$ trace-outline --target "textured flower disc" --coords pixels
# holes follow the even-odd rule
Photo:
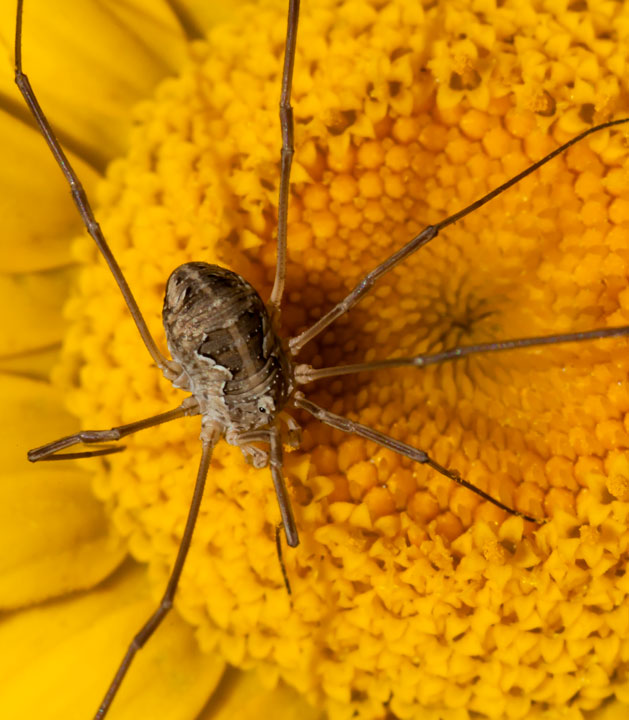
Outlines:
[[[301,538],[300,548],[284,552],[293,591],[292,603],[283,586],[273,538],[279,515],[269,473],[248,467],[237,450],[222,442],[215,452],[209,483],[176,605],[208,651],[216,646],[235,665],[259,668],[269,683],[280,677],[326,707],[332,718],[433,717],[534,717],[548,708],[576,718],[610,698],[629,704],[629,578],[626,574],[629,506],[627,349],[621,339],[468,359],[423,370],[394,370],[317,383],[306,393],[320,404],[414,444],[508,505],[550,521],[542,527],[511,517],[433,471],[302,416],[303,448],[287,454],[285,468]],[[282,332],[290,337],[322,315],[367,272],[420,230],[471,202],[592,123],[626,112],[629,7],[621,3],[541,3],[507,0],[503,3],[331,2],[309,2],[300,25],[294,87],[296,153],[289,219],[289,263]],[[629,323],[629,179],[626,135],[620,131],[599,133],[442,235],[377,284],[369,297],[304,350],[299,360],[323,366],[432,351],[464,344]],[[217,29],[206,42],[195,43],[180,77],[163,83],[154,100],[140,106],[129,156],[112,164],[99,198],[99,219],[154,334],[163,345],[160,315],[165,279],[177,265],[193,259],[224,264],[240,272],[268,298],[273,276],[280,137],[277,108],[285,23],[283,3],[246,9],[234,25]],[[108,271],[86,238],[75,247],[85,266],[67,314],[71,324],[57,378],[85,427],[107,427],[165,411],[183,399],[154,369]],[[95,485],[136,557],[150,563],[157,588],[163,587],[182,532],[200,453],[198,417],[141,433],[104,464]]]

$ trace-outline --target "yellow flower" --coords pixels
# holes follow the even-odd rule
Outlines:
[[[1,36],[7,52],[1,81],[4,97],[10,97],[12,113],[2,113],[2,163],[1,167],[3,231],[0,279],[4,308],[0,353],[2,463],[0,485],[0,550],[1,664],[0,716],[30,720],[34,717],[84,719],[93,715],[128,642],[155,605],[143,568],[124,561],[127,550],[89,488],[94,465],[70,463],[27,466],[26,449],[79,429],[78,421],[64,410],[64,395],[47,381],[65,329],[61,311],[75,272],[71,264],[71,239],[83,230],[60,174],[38,132],[24,124],[27,114],[12,79],[15,2],[2,1]],[[27,71],[85,186],[92,195],[104,164],[126,150],[131,122],[130,109],[166,75],[175,73],[186,53],[187,34],[166,2],[107,7],[85,0],[66,7],[63,17],[34,0],[27,2],[24,52]],[[254,676],[226,670],[223,658],[200,653],[189,626],[174,615],[138,661],[111,713],[111,718],[166,717],[189,719],[199,717],[255,717],[273,707],[281,718],[315,717],[294,692],[282,687],[264,688]],[[188,26],[207,27],[214,21],[205,7],[188,10]],[[212,697],[210,711],[202,709]]]
[[[168,695],[182,718],[195,717],[221,676],[224,661],[252,669],[267,688],[282,680],[331,718],[466,718],[472,713],[494,718],[581,717],[606,703],[611,717],[626,713],[629,646],[627,383],[626,341],[609,341],[474,358],[433,368],[372,373],[312,385],[307,394],[317,402],[423,449],[501,501],[550,521],[540,528],[510,517],[434,472],[302,417],[303,447],[285,459],[302,544],[284,555],[294,594],[289,601],[283,586],[272,533],[279,516],[268,472],[251,469],[225,442],[217,447],[195,539],[175,607],[195,631],[202,653],[179,618],[160,629],[132,669],[116,712],[162,717]],[[338,301],[363,274],[422,229],[481,196],[586,126],[625,111],[628,11],[623,4],[503,2],[383,3],[320,1],[305,8],[299,32],[294,91],[297,151],[290,208],[288,285],[283,319],[286,336],[294,335]],[[368,298],[305,349],[299,360],[322,366],[437,350],[461,344],[626,324],[629,201],[625,134],[605,131],[578,146],[482,210],[451,228],[380,282]],[[285,11],[279,2],[239,10],[237,20],[184,48],[184,33],[166,10],[153,22],[155,50],[178,73],[136,108],[128,154],[112,164],[98,192],[99,218],[153,333],[163,345],[159,314],[165,277],[190,258],[230,265],[268,296],[273,273],[279,142],[277,110]],[[19,454],[2,479],[9,553],[4,607],[16,608],[99,583],[123,560],[123,537],[133,557],[149,564],[154,598],[163,588],[181,535],[199,455],[198,418],[139,433],[120,456],[20,476]],[[46,366],[29,359],[59,340],[61,326],[42,315],[65,282],[68,219],[44,176],[26,171],[25,153],[46,157],[34,134],[14,122],[16,156],[5,171],[27,176],[8,196],[31,207],[41,194],[50,222],[21,207],[14,232],[44,241],[28,247],[21,265],[3,265],[14,273],[39,270],[35,281],[5,280],[31,315],[17,323],[4,367],[22,371],[7,383],[19,423],[10,420],[4,438],[21,449],[72,431],[72,421],[54,407],[62,393],[83,427],[103,428],[155,414],[178,404],[182,396],[158,376],[90,239],[80,238],[73,248],[84,267],[66,309],[67,329],[52,388],[29,378],[45,376]],[[25,702],[48,703],[62,718],[78,707],[93,708],[128,639],[153,607],[137,570],[126,566],[90,593],[24,611],[7,621],[2,646],[20,645],[51,627],[42,661],[24,651],[18,675],[8,681],[11,718]],[[125,122],[100,120],[90,132],[90,98],[147,97],[164,68],[150,73],[117,35],[103,51],[92,35],[75,33],[78,58],[107,52],[99,70],[72,63],[84,84],[40,96],[66,143],[95,165],[118,153]],[[247,693],[264,702],[252,676],[234,673],[237,700]],[[306,712],[280,688],[272,713]],[[83,488],[88,472],[117,534]],[[99,668],[90,681],[66,668],[77,664]],[[96,176],[87,164],[78,168],[91,190]],[[137,30],[133,12],[121,26]]]

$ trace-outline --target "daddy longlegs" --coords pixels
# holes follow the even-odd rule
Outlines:
[[[65,453],[61,452],[77,444],[110,443],[136,432],[185,416],[202,415],[202,455],[186,525],[166,590],[158,607],[133,639],[94,717],[105,717],[135,655],[156,630],[172,606],[177,585],[186,560],[215,444],[222,438],[241,449],[246,459],[259,469],[269,465],[282,518],[277,530],[277,545],[286,587],[291,592],[281,558],[280,531],[291,548],[299,545],[299,537],[283,475],[282,443],[296,441],[298,425],[282,413],[288,408],[301,409],[333,428],[369,440],[411,460],[428,466],[506,512],[535,524],[545,520],[522,513],[467,482],[456,470],[442,466],[424,452],[372,428],[326,410],[305,397],[300,387],[323,378],[408,366],[421,368],[470,356],[554,344],[578,342],[629,335],[629,326],[515,339],[463,346],[432,354],[317,369],[295,361],[302,348],[363,299],[379,279],[450,226],[494,199],[587,136],[629,122],[629,117],[591,127],[467,207],[436,224],[427,227],[357,282],[353,290],[314,324],[286,341],[277,336],[286,276],[287,226],[291,166],[294,150],[291,93],[300,0],[290,0],[280,98],[281,166],[277,229],[277,256],[274,286],[266,305],[247,282],[231,271],[200,262],[186,264],[174,270],[167,283],[163,314],[171,360],[159,351],[124,276],[103,235],[80,182],[53,132],[22,67],[22,0],[17,0],[15,47],[15,80],[38,126],[70,186],[74,201],[85,225],[109,267],[149,354],[167,379],[190,395],[177,408],[110,430],[83,431],[31,450],[27,456],[31,462],[101,456],[122,450],[110,445],[96,449]],[[288,426],[288,432],[280,433],[279,415]]]

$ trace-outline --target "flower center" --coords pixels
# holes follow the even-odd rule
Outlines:
[[[285,455],[285,469],[302,543],[284,554],[293,589],[292,602],[284,590],[273,538],[279,515],[269,472],[247,466],[238,450],[222,442],[216,449],[193,544],[175,604],[208,650],[218,646],[229,661],[279,677],[325,703],[333,717],[381,717],[387,707],[401,717],[411,717],[419,707],[466,708],[491,717],[520,717],[533,701],[589,709],[615,692],[629,640],[625,564],[628,464],[626,458],[629,360],[622,340],[466,359],[426,369],[381,371],[314,384],[306,392],[316,403],[413,444],[504,503],[535,516],[555,518],[539,529],[511,517],[426,467],[302,417],[303,448]],[[320,317],[369,271],[428,224],[455,212],[522,169],[577,131],[589,110],[613,107],[619,81],[598,63],[608,28],[588,42],[570,35],[564,18],[519,11],[517,2],[504,2],[491,21],[449,1],[424,11],[413,1],[319,4],[301,19],[293,96],[296,147],[288,230],[289,260],[282,333],[289,338]],[[304,349],[298,360],[318,367],[410,355],[472,343],[626,324],[629,202],[624,139],[605,133],[579,146],[436,239],[380,281],[365,300]],[[240,273],[267,299],[274,272],[279,149],[278,98],[284,32],[283,9],[267,5],[243,10],[239,24],[215,30],[208,43],[194,43],[180,77],[163,83],[154,99],[137,108],[137,127],[128,157],[113,164],[101,189],[99,219],[154,335],[164,347],[160,316],[165,280],[176,266],[194,259],[225,265]],[[183,398],[155,371],[111,278],[86,238],[76,244],[85,265],[68,313],[72,319],[58,375],[85,427],[110,427],[174,408]],[[181,537],[200,453],[198,417],[134,435],[126,452],[107,459],[95,483],[136,558],[150,562],[157,583],[164,585]],[[585,88],[579,74],[584,66],[595,79]],[[556,28],[542,38],[540,27]]]

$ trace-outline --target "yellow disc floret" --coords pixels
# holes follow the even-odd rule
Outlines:
[[[221,442],[215,453],[195,537],[176,601],[179,612],[197,627],[201,644],[243,667],[257,667],[270,684],[281,678],[327,708],[331,718],[541,717],[546,709],[576,719],[611,698],[629,704],[629,576],[626,569],[629,540],[629,356],[624,338],[465,359],[431,368],[381,371],[312,384],[307,393],[315,402],[414,445],[505,504],[549,522],[539,526],[514,518],[430,469],[302,416],[303,447],[286,455],[285,469],[302,543],[284,554],[294,596],[285,593],[273,534],[279,515],[269,473],[247,466],[238,450]],[[289,260],[282,333],[291,337],[319,318],[365,274],[425,226],[459,210],[589,125],[626,111],[629,8],[622,3],[441,2],[311,1],[300,23],[294,81],[295,147],[288,229]],[[582,143],[470,217],[456,224],[380,281],[363,301],[302,351],[299,360],[319,367],[428,352],[469,344],[629,323],[629,161],[624,133],[605,131]],[[268,298],[274,271],[280,137],[278,110],[285,6],[274,1],[243,10],[238,23],[215,30],[207,42],[195,42],[181,77],[164,82],[154,99],[136,109],[137,124],[128,157],[112,164],[99,199],[102,226],[154,334],[163,344],[160,315],[165,280],[175,267],[192,259],[223,264],[239,272]],[[87,238],[75,245],[85,269],[66,314],[71,323],[58,376],[85,428],[111,427],[175,407],[183,398],[155,370],[107,270]],[[157,586],[163,587],[182,533],[200,453],[198,417],[143,432],[129,440],[127,452],[110,457],[97,476],[96,489],[136,557],[150,563]]]

